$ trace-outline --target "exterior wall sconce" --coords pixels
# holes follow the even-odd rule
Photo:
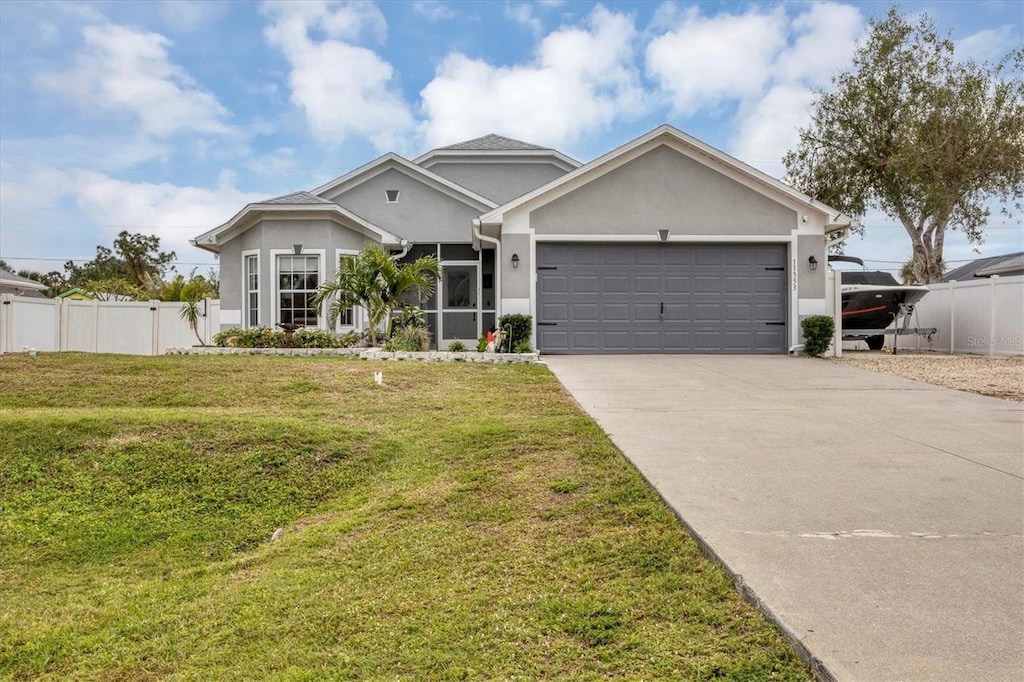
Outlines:
[[[511,258],[511,263],[514,269],[515,269],[519,268],[520,258],[517,253],[513,253],[513,254]]]
[[[809,266],[811,271],[817,270],[818,262],[815,256],[811,255],[808,259]]]
[[[294,244],[292,248],[293,248],[293,253],[296,255],[301,255],[303,247],[303,245],[301,244]]]
[[[660,242],[667,242],[669,235],[670,231],[667,229],[657,229],[658,238]]]

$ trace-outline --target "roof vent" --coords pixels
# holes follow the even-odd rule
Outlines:
[[[396,189],[389,189],[385,191],[386,203],[398,203],[400,191]]]

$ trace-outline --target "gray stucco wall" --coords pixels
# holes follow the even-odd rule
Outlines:
[[[220,255],[220,273],[221,277],[220,294],[222,310],[238,310],[243,308],[244,297],[242,287],[243,251],[260,249],[260,305],[261,323],[269,325],[271,317],[271,249],[291,249],[296,244],[302,244],[305,249],[324,249],[326,253],[325,276],[329,279],[334,276],[336,265],[334,258],[336,249],[360,250],[372,240],[329,219],[313,218],[298,219],[265,219],[221,246]]]
[[[823,235],[800,235],[797,241],[797,248],[796,265],[799,274],[798,297],[803,298],[825,298],[826,287],[827,259],[825,253],[825,239]],[[811,271],[808,260],[812,255],[817,259],[818,265],[816,271]]]
[[[509,234],[502,237],[501,292],[503,298],[528,298],[530,294],[530,286],[533,270],[530,255],[530,236],[523,234]],[[511,259],[513,254],[518,254],[520,258],[519,268],[512,268]]]
[[[660,146],[627,164],[532,212],[529,223],[537,233],[654,235],[657,229],[668,229],[677,234],[738,235],[788,235],[796,226],[796,212],[668,147]]]
[[[565,174],[565,171],[549,163],[438,163],[428,167],[431,171],[463,186],[499,204],[505,203]]]
[[[483,212],[423,183],[417,179],[395,169],[390,169],[342,194],[326,197],[376,225],[413,242],[472,242],[472,220]],[[385,190],[397,189],[400,193],[398,203],[386,203]]]

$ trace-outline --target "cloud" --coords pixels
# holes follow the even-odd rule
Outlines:
[[[130,118],[137,122],[143,132],[156,137],[168,137],[179,133],[224,134],[232,131],[224,122],[229,113],[213,95],[199,87],[183,69],[171,62],[167,50],[172,42],[160,34],[138,31],[119,24],[87,25],[83,30],[85,45],[75,60],[75,66],[68,71],[44,73],[38,77],[37,84],[89,112],[101,112]]]
[[[375,6],[362,3],[345,4],[288,2],[264,4],[264,10],[273,22],[263,30],[267,41],[282,51],[290,65],[289,79],[292,103],[303,109],[313,135],[322,141],[340,143],[346,136],[355,135],[370,139],[379,150],[391,150],[412,128],[413,118],[399,90],[392,86],[394,68],[370,49],[352,43],[365,36],[381,41],[386,37],[386,21]],[[315,30],[327,37],[319,41],[310,36]]]
[[[533,12],[533,6],[529,3],[506,3],[504,10],[505,17],[530,29],[535,36],[540,36],[543,27],[541,21]]]
[[[449,54],[438,67],[434,79],[421,90],[423,112],[427,115],[420,129],[429,145],[436,146],[494,132],[554,146],[566,145],[585,134],[604,129],[618,119],[640,115],[644,109],[644,94],[635,60],[634,42],[636,34],[631,18],[597,6],[581,27],[564,27],[547,35],[540,43],[531,63],[512,66],[497,66],[456,53]]]
[[[702,109],[713,108],[728,101],[750,97],[759,93],[770,76],[774,56],[786,45],[786,16],[782,6],[767,12],[755,7],[743,14],[722,14],[711,17],[702,17],[699,8],[695,7],[684,13],[675,28],[653,39],[646,49],[646,66],[648,74],[670,98],[674,111],[681,115],[691,115]]]
[[[983,62],[999,62],[1012,50],[1020,45],[1021,41],[1020,26],[1005,25],[995,29],[985,29],[955,41],[955,51],[958,58],[975,60]]]
[[[418,14],[425,17],[431,21],[437,21],[451,19],[457,15],[450,8],[437,0],[418,0],[412,3],[412,9]]]

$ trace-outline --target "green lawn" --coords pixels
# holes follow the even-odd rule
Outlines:
[[[778,631],[740,599],[721,570],[706,559],[672,514],[543,366],[395,363],[284,357],[131,357],[45,354],[0,356],[0,679],[405,679],[809,679]],[[373,370],[384,370],[384,386],[373,383]]]

